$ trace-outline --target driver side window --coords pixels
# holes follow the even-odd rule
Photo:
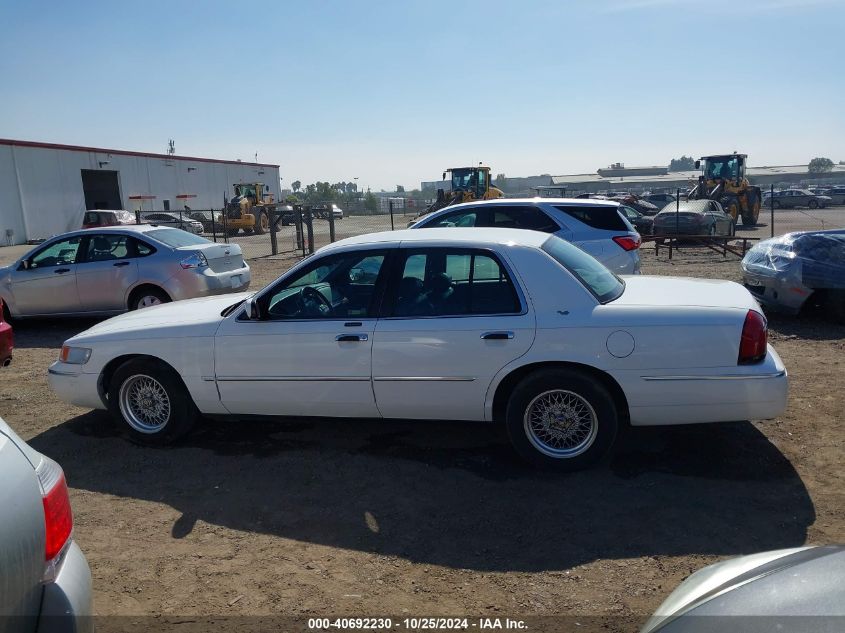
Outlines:
[[[81,241],[81,237],[74,237],[56,242],[45,248],[33,256],[30,261],[30,269],[40,268],[74,264],[76,260],[77,254]]]
[[[331,255],[317,259],[292,278],[281,283],[262,299],[265,304],[263,312],[269,320],[300,319],[340,319],[368,317],[374,314],[377,282],[381,275],[386,252],[361,251],[336,255]]]

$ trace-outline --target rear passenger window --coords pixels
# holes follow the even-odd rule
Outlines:
[[[512,314],[520,312],[521,308],[516,290],[505,269],[493,254],[483,251],[464,251],[452,249],[428,249],[421,251],[408,253],[402,266],[402,276],[397,290],[393,315],[398,317],[451,316],[478,314]]]
[[[559,210],[591,227],[604,230],[621,231],[625,231],[629,230],[619,211],[617,206],[565,206],[561,205],[554,207]]]
[[[500,228],[512,228],[541,231],[541,232],[554,233],[561,228],[539,208],[532,206],[510,206],[490,205],[491,215],[490,226]]]
[[[156,250],[155,248],[143,241],[133,238],[133,240],[136,251],[138,257],[145,257],[154,253]]]

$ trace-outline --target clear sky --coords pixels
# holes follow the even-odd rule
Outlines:
[[[353,180],[374,189],[415,188],[421,180],[437,180],[445,167],[482,162],[510,176],[591,172],[616,160],[631,165],[666,164],[672,157],[738,150],[750,154],[750,165],[798,164],[818,155],[845,161],[845,0],[296,0],[207,2],[180,0],[38,1],[0,0],[0,137],[161,152],[174,137],[178,154],[208,156],[279,163],[284,186],[297,179],[303,182]]]

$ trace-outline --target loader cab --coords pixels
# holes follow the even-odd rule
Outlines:
[[[703,157],[696,162],[696,169],[702,169],[702,176],[705,181],[733,181],[738,184],[745,178],[745,163],[746,155],[732,154],[727,155],[718,155]]]
[[[476,199],[482,199],[486,193],[489,187],[489,168],[468,167],[470,168],[452,168],[448,170],[451,174],[451,192],[471,192]]]

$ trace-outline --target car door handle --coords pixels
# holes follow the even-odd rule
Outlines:
[[[117,262],[112,265],[116,267],[121,267],[130,265],[130,262],[126,261],[120,261],[122,262]]]
[[[69,268],[59,268],[54,271],[55,274],[63,274],[67,272],[71,272]]]
[[[368,334],[364,333],[365,334],[340,334],[335,337],[336,341],[341,342],[351,342],[368,341]]]
[[[481,334],[481,339],[486,340],[509,340],[514,338],[514,333],[511,331],[493,331]]]

